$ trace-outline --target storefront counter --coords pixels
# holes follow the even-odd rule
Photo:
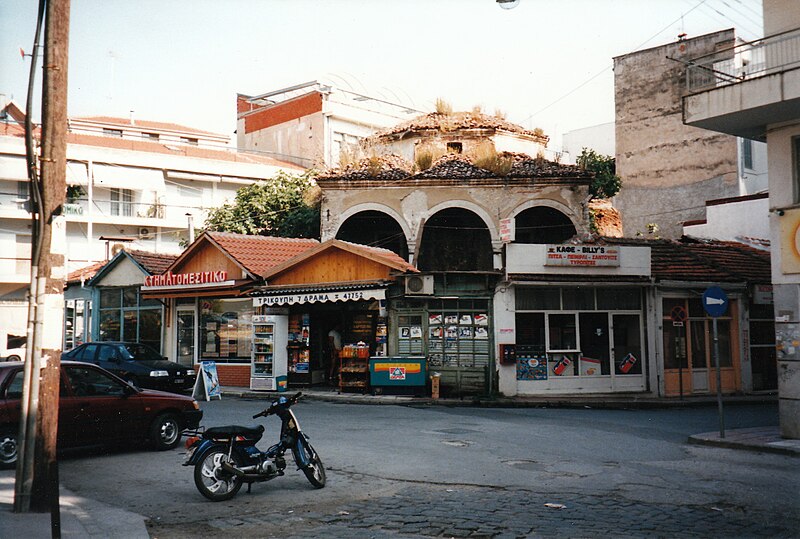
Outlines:
[[[424,394],[427,383],[427,359],[423,357],[371,357],[369,363],[370,385],[375,392],[387,392],[409,394]]]

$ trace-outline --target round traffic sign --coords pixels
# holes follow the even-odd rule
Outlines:
[[[673,322],[679,322],[681,323],[686,321],[688,317],[687,311],[684,307],[680,305],[675,305],[677,306],[673,307],[670,313],[670,317]]]
[[[727,311],[728,303],[728,298],[725,292],[718,286],[712,286],[705,290],[703,294],[702,301],[703,307],[708,314],[712,317],[718,317],[723,315]]]

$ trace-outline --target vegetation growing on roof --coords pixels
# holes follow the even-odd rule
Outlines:
[[[435,102],[435,113],[443,115],[451,115],[453,112],[452,106],[446,101],[442,98],[437,98]]]
[[[487,170],[500,177],[506,176],[511,170],[514,164],[514,160],[512,156],[498,154],[493,144],[488,141],[484,141],[476,146],[468,156],[473,164],[478,167]]]
[[[428,143],[422,143],[417,148],[415,152],[415,163],[417,171],[424,171],[429,169],[433,163],[445,154],[445,151],[439,146]]]
[[[590,194],[595,198],[609,198],[616,195],[621,187],[621,178],[615,173],[615,158],[599,154],[593,150],[583,148],[581,153],[577,159],[577,164],[581,169],[586,170],[595,174],[595,178],[590,186]]]
[[[235,200],[209,212],[205,225],[206,230],[256,235],[319,239],[321,193],[314,180],[317,172],[310,170],[302,174],[296,175],[280,171],[273,178],[240,188],[237,192]]]

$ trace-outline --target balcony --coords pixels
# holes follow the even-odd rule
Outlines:
[[[766,142],[767,126],[800,116],[800,28],[743,44],[694,59],[686,63],[686,94],[683,98],[683,118],[685,124],[728,134]]]

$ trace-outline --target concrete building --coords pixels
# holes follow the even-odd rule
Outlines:
[[[317,81],[313,81],[253,96],[237,94],[237,145],[240,150],[256,152],[308,168],[314,166],[338,166],[341,153],[358,147],[360,141],[370,136],[376,131],[396,124],[419,114],[418,110],[377,97],[365,95]]]
[[[781,431],[784,437],[800,438],[800,3],[790,0],[763,0],[765,38],[703,55],[693,55],[684,71],[688,86],[683,102],[684,121],[691,127],[766,142],[768,148],[770,237],[772,244],[772,278],[774,289]]]
[[[615,156],[615,126],[614,122],[609,122],[601,124],[573,130],[564,134],[562,138],[562,144],[563,162],[571,164],[575,164],[578,157],[584,148],[590,149],[602,155]]]
[[[109,260],[123,244],[133,249],[161,253],[178,253],[189,236],[189,220],[201,227],[209,210],[234,197],[238,188],[271,177],[280,170],[300,172],[300,167],[264,156],[231,151],[224,136],[167,123],[117,118],[69,118],[67,157],[66,244],[67,272],[73,271],[97,261]],[[23,127],[24,115],[15,103],[7,102],[0,109],[0,353],[5,350],[9,336],[24,336],[27,316],[26,295],[30,281],[31,219]]]
[[[733,45],[736,40],[734,31],[729,29],[624,55],[614,58],[615,90],[616,168],[623,182],[623,188],[615,198],[615,206],[622,214],[624,233],[629,236],[647,232],[649,224],[656,224],[661,237],[681,237],[683,222],[706,219],[704,202],[765,192],[767,188],[766,171],[766,148],[761,143],[684,124],[681,103],[685,88],[684,77],[687,63],[696,57],[717,52]]]

